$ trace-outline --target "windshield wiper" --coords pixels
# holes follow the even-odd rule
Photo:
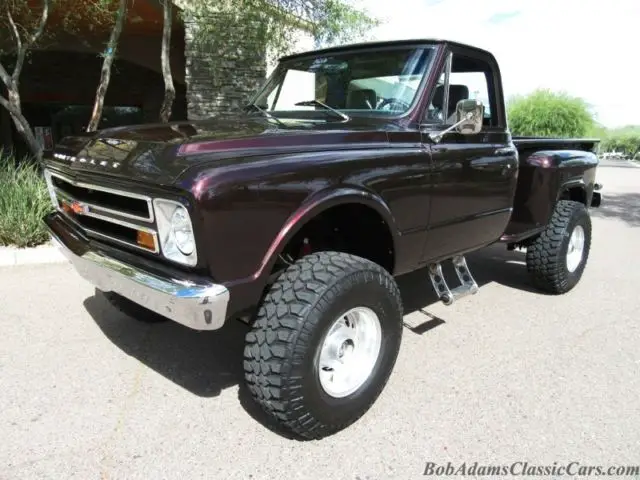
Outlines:
[[[265,116],[274,120],[279,124],[283,126],[286,126],[286,124],[276,117],[267,111],[256,104],[252,103],[247,105],[246,104],[245,108],[253,107],[254,108],[265,115]]]
[[[308,101],[304,101],[294,104],[297,106],[314,106],[318,105],[334,113],[339,116],[346,121],[347,120],[351,120],[349,116],[317,100],[309,100]]]

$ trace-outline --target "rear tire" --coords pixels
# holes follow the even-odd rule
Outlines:
[[[135,320],[145,323],[149,323],[153,324],[160,323],[170,320],[168,318],[149,310],[134,302],[114,292],[106,292],[99,290],[95,292],[100,294],[117,310]]]
[[[386,385],[397,358],[402,336],[402,306],[399,290],[393,277],[379,265],[362,258],[338,252],[320,252],[303,257],[290,266],[273,284],[260,307],[252,330],[247,334],[244,355],[245,381],[254,399],[271,419],[286,431],[307,439],[319,439],[333,434],[352,424],[368,411]]]
[[[557,203],[548,226],[536,240],[527,248],[526,263],[534,285],[541,290],[554,294],[563,294],[574,288],[581,278],[587,263],[591,244],[591,236],[592,230],[591,219],[585,206],[579,202],[562,200]]]

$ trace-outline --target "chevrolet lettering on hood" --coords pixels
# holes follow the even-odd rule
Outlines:
[[[61,153],[55,152],[57,153],[54,153],[53,157],[59,160],[65,161],[72,162],[76,161],[76,157],[72,155],[66,155]]]
[[[102,167],[107,167],[118,168],[121,162],[104,160],[97,161],[94,159],[89,159],[85,157],[77,157],[69,155],[62,154],[57,152],[53,155],[57,160],[67,161],[71,163],[76,162],[83,163],[87,163],[91,165],[98,165]]]

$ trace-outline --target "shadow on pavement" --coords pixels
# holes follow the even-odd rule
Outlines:
[[[93,296],[85,299],[84,306],[104,334],[120,349],[171,381],[194,394],[203,397],[214,397],[219,395],[223,389],[239,385],[239,401],[248,414],[267,428],[284,437],[293,438],[272,421],[253,400],[243,380],[243,360],[244,338],[249,326],[239,321],[228,321],[220,330],[204,332],[195,331],[171,321],[153,324],[142,323],[128,317],[111,306],[101,293],[97,292]]]
[[[631,193],[609,194],[605,191],[601,206],[590,210],[592,216],[598,218],[610,218],[619,219],[634,227],[640,226],[640,193]]]
[[[84,306],[107,338],[123,351],[175,383],[198,396],[211,397],[219,395],[222,389],[237,385],[242,376],[242,363],[244,336],[248,327],[240,322],[227,322],[221,330],[209,332],[198,332],[171,321],[154,324],[148,324],[131,319],[111,306],[101,293],[97,292],[94,296],[85,299]]]
[[[244,338],[249,326],[239,321],[229,321],[219,331],[197,332],[170,321],[156,324],[148,324],[135,321],[113,308],[98,292],[85,300],[83,305],[107,338],[121,350],[176,384],[196,395],[203,397],[213,397],[219,395],[223,389],[239,385],[239,401],[248,414],[267,428],[282,436],[292,438],[271,421],[253,401],[243,381],[243,356]],[[504,245],[495,245],[467,257],[469,266],[480,287],[490,282],[496,282],[512,288],[533,291],[529,285],[524,260],[524,254],[520,252],[507,252]],[[398,278],[405,307],[405,315],[420,310],[425,314],[426,322],[415,328],[414,332],[423,334],[446,321],[431,315],[424,309],[438,301],[430,283],[428,272],[424,269]],[[447,264],[444,269],[447,279],[457,279]]]
[[[476,295],[481,295],[483,286],[489,283],[497,283],[507,287],[536,294],[546,294],[534,288],[530,283],[525,261],[525,251],[507,251],[505,245],[496,244],[466,256],[468,266],[480,288]],[[397,279],[402,295],[406,315],[420,311],[425,317],[424,322],[417,325],[405,325],[416,334],[423,334],[445,323],[446,319],[439,318],[428,311],[429,307],[440,302],[429,279],[427,267],[402,276]],[[450,288],[455,288],[459,283],[450,261],[443,265],[443,272]],[[468,297],[460,301],[469,301],[472,297]],[[455,302],[450,308],[455,309]]]

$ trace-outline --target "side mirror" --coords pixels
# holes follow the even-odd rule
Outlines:
[[[456,130],[462,134],[476,134],[480,132],[483,126],[484,106],[480,100],[474,99],[465,99],[459,101],[456,106]]]
[[[441,132],[434,132],[429,134],[430,138],[436,143],[440,142],[445,134],[455,129],[458,133],[467,135],[472,134],[476,134],[480,132],[483,126],[484,106],[480,100],[474,99],[465,99],[458,102],[456,106],[456,122]]]

